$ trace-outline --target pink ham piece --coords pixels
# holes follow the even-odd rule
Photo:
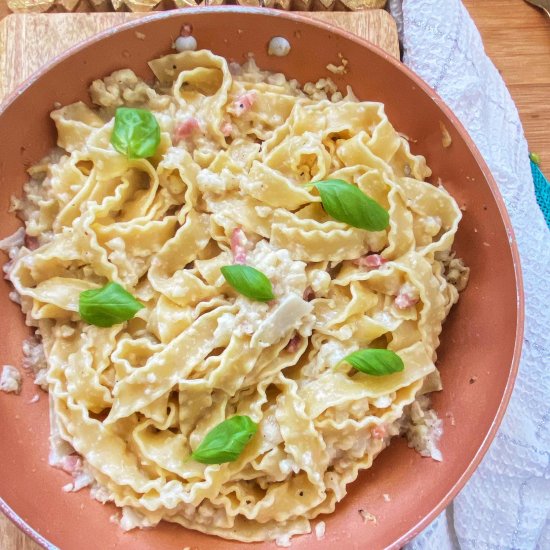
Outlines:
[[[38,239],[35,237],[26,234],[25,237],[24,243],[26,248],[27,248],[32,251],[36,250],[39,246]]]
[[[308,286],[304,289],[303,296],[303,300],[309,302],[315,298],[315,293],[311,287],[312,286]]]
[[[80,471],[82,468],[82,462],[81,457],[75,454],[71,454],[62,458],[58,465],[60,469],[72,475],[73,474]]]
[[[255,91],[249,91],[237,97],[237,98],[233,104],[233,111],[235,116],[239,117],[245,113],[249,111],[254,104],[257,98],[257,95]]]
[[[248,240],[242,228],[235,228],[232,233],[231,237],[230,242],[231,249],[234,257],[234,264],[246,264],[247,256],[247,252]]]
[[[387,433],[386,427],[383,425],[379,425],[372,429],[372,437],[375,439],[383,439],[386,437]]]
[[[286,347],[285,348],[286,351],[290,353],[295,353],[299,347],[301,343],[302,339],[300,335],[296,332],[294,335],[289,341]]]
[[[193,30],[193,26],[190,24],[184,24],[181,29],[180,34],[182,36],[186,37],[191,35]]]
[[[221,132],[224,137],[228,137],[231,135],[233,128],[232,124],[229,122],[224,122],[221,126],[220,130]]]
[[[354,264],[359,266],[368,270],[378,269],[384,264],[389,261],[382,257],[378,254],[368,254],[357,259],[353,261]]]
[[[83,469],[83,462],[81,457],[75,453],[62,458],[56,463],[50,463],[55,467],[61,469],[72,476],[73,482],[62,487],[62,490],[66,492],[75,492],[93,483],[94,479],[91,474]]]
[[[409,284],[404,284],[400,289],[394,301],[395,306],[399,309],[405,309],[414,306],[419,300],[418,296],[414,294],[418,291],[413,286]]]
[[[195,132],[201,128],[197,119],[193,117],[189,117],[177,125],[174,131],[174,139],[176,143],[189,137]]]

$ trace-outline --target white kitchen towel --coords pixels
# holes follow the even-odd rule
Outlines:
[[[526,329],[519,374],[506,416],[493,444],[476,472],[448,509],[421,534],[407,546],[408,550],[456,549],[497,550],[550,550],[550,234],[535,199],[527,145],[516,107],[500,75],[485,53],[481,39],[474,23],[460,0],[390,0],[390,7],[397,20],[404,53],[404,62],[438,92],[466,127],[488,164],[500,188],[513,224],[522,262],[526,302]],[[533,63],[526,71],[537,71]]]

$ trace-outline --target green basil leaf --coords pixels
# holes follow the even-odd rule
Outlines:
[[[160,128],[156,119],[150,111],[143,109],[137,109],[121,107],[116,109],[114,129],[111,138],[111,143],[118,152],[126,156],[130,159],[147,158],[154,155],[160,142]]]
[[[335,219],[351,226],[371,231],[380,231],[386,229],[389,224],[389,213],[377,202],[365,194],[357,187],[339,179],[330,179],[307,184],[318,188],[323,207],[328,214]]]
[[[258,425],[247,416],[234,416],[222,422],[212,429],[208,433],[195,451],[191,454],[191,459],[204,464],[220,464],[237,460],[252,437],[258,429]]]
[[[137,312],[145,306],[137,300],[120,285],[114,282],[111,282],[106,285],[98,289],[89,290],[81,292],[79,298],[79,311],[81,318],[91,325],[102,327],[110,327],[133,318]]]
[[[241,294],[253,300],[266,302],[274,298],[271,281],[260,271],[250,266],[236,264],[222,267],[221,271],[226,281],[236,290]]]
[[[342,361],[348,363],[356,369],[364,373],[375,376],[383,376],[404,370],[404,363],[400,356],[391,350],[383,349],[361,349],[345,357]]]

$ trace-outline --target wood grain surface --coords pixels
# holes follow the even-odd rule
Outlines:
[[[519,0],[463,0],[475,21],[482,35],[487,52],[501,72],[518,107],[531,150],[540,153],[545,170],[550,173],[550,20],[539,11]],[[40,550],[38,546],[0,514],[0,550]],[[19,51],[28,53],[30,48],[41,57],[47,57],[40,46],[41,35],[30,34],[26,36],[11,35],[18,40]],[[0,34],[0,77],[16,70],[21,59],[12,54],[6,56],[3,52],[5,41]],[[76,32],[66,29],[54,29],[55,36],[73,35],[73,40],[86,36],[103,27],[81,28]],[[8,14],[5,3],[0,0],[0,18]],[[374,32],[374,28],[365,28],[364,23],[357,33]],[[340,18],[339,23],[347,27],[348,21]],[[347,14],[331,13],[338,18]],[[9,77],[15,82],[20,77]],[[126,14],[116,14],[125,18]]]
[[[39,550],[42,548],[21,531],[4,516],[0,513],[0,548],[3,550]]]
[[[106,13],[78,14],[23,14],[11,15],[0,21],[0,99],[51,59],[79,41],[96,33],[116,25],[142,16],[141,14],[123,13]],[[369,40],[398,58],[399,50],[395,22],[389,14],[382,10],[368,10],[359,12],[308,12],[303,15],[335,24]]]
[[[543,170],[548,177],[550,173],[550,18],[541,11],[521,0],[463,0],[481,33],[486,51],[501,73],[518,108],[530,149],[541,156]]]

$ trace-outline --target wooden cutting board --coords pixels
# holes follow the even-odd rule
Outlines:
[[[94,13],[92,14],[23,14],[11,15],[0,21],[0,100],[19,84],[54,57],[80,41],[99,32],[124,22],[144,16],[142,14],[122,13]],[[359,12],[302,12],[306,15],[336,25],[372,42],[394,56],[399,57],[399,48],[395,20],[384,10],[367,10]]]
[[[99,32],[143,15],[128,13],[95,13],[93,14],[23,14],[11,15],[0,21],[0,101],[19,84],[54,57],[80,41]],[[305,15],[336,25],[372,42],[397,58],[400,56],[396,26],[392,17],[384,10],[368,10],[360,12],[309,12]],[[39,546],[12,524],[0,512],[0,549],[5,550],[39,550]]]

